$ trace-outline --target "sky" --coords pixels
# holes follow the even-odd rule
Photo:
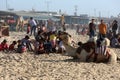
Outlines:
[[[78,6],[76,7],[77,11],[77,15],[84,14],[88,14],[90,16],[97,16],[95,17],[99,16],[104,17],[117,16],[120,12],[120,0],[5,0],[0,0],[0,10],[6,10],[6,1],[7,1],[7,4],[9,8],[15,8],[13,9],[17,11],[20,10],[24,10],[28,11],[33,9],[32,8],[36,10],[37,11],[52,11],[59,12],[60,9],[62,13],[71,14],[69,15],[74,15],[75,10],[75,6]]]

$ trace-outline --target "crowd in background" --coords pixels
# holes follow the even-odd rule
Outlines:
[[[116,48],[120,48],[120,34],[118,30],[119,30],[119,26],[117,21],[115,20],[112,22],[113,23],[108,26],[104,21],[105,20],[101,20],[100,22],[101,23],[97,25],[93,22],[96,20],[92,19],[91,22],[90,24],[89,22],[89,38],[91,38],[95,36],[97,36],[100,42],[101,41],[105,39],[103,38],[108,38],[110,41],[110,46]],[[98,27],[98,32],[97,30]]]
[[[65,47],[64,46],[61,37],[60,39],[60,35],[62,32],[66,32],[66,29],[75,29],[76,31],[76,35],[89,35],[89,38],[91,38],[95,36],[98,36],[98,39],[102,40],[107,37],[109,40],[110,38],[111,47],[118,48],[120,48],[120,34],[118,30],[119,30],[119,26],[117,21],[115,20],[110,24],[109,25],[102,20],[101,20],[99,24],[96,24],[94,19],[93,18],[89,24],[70,24],[72,25],[65,24],[65,21],[60,21],[60,23],[55,22],[50,19],[51,20],[37,22],[33,17],[30,17],[30,19],[28,19],[27,25],[25,24],[20,16],[19,21],[16,30],[17,31],[25,31],[27,35],[22,39],[17,41],[13,41],[8,47],[7,42],[7,40],[3,40],[0,45],[0,51],[15,50],[19,53],[21,53],[27,50],[29,51],[33,51],[37,54],[46,53],[57,52],[55,51],[61,52],[65,51]],[[31,44],[30,37],[30,36],[34,36],[35,39],[34,44],[33,43],[33,41]],[[24,26],[26,25],[28,29],[24,30]],[[14,47],[17,43],[17,49],[14,49]],[[32,48],[32,44],[34,47],[35,48]]]
[[[63,44],[62,39],[60,36],[62,33],[66,33],[63,31],[59,31],[48,22],[49,26],[46,27],[45,24],[39,24],[41,25],[37,24],[37,22],[32,18],[34,17],[30,17],[29,21],[27,25],[26,35],[23,39],[16,41],[12,41],[14,42],[9,45],[7,44],[7,40],[3,40],[0,45],[0,51],[5,51],[7,52],[12,51],[16,51],[18,53],[22,53],[26,51],[32,51],[36,53],[37,54],[48,53],[57,52],[61,53],[65,51],[65,48]],[[34,40],[31,41],[30,36],[34,36]],[[15,46],[17,43],[17,48],[15,48]],[[12,44],[12,49],[11,47]],[[19,27],[21,27],[20,25]],[[22,32],[22,29],[21,30]]]

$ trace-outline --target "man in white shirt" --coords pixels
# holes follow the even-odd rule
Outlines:
[[[31,26],[31,36],[33,31],[34,31],[34,37],[36,34],[36,30],[37,24],[35,20],[34,21],[33,17],[30,17],[30,19],[29,23]]]

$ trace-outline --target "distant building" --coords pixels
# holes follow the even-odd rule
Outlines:
[[[49,15],[48,12],[44,11],[12,11],[7,13],[11,14],[11,13],[18,16],[22,16],[26,19],[32,17],[37,20],[49,20],[50,19],[54,21],[60,21],[60,19],[61,15],[56,12],[49,12]],[[79,15],[81,16],[73,15],[64,15],[66,25],[67,24],[88,24],[89,23],[89,19],[88,15],[84,14]]]
[[[65,15],[64,17],[66,25],[67,24],[88,24],[89,22],[89,17],[86,15],[75,16],[73,15]],[[54,17],[60,18],[60,16],[56,16]]]

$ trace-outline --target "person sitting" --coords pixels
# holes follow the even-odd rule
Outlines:
[[[45,53],[44,45],[42,41],[39,41],[39,47],[36,54],[41,54]]]
[[[5,39],[1,42],[0,47],[0,51],[8,51],[8,47],[9,49],[7,42],[7,40]]]
[[[50,36],[50,41],[52,45],[52,51],[55,52],[56,52],[56,48],[55,50],[56,46],[56,38],[57,40],[56,34],[57,33],[53,32],[52,33]]]
[[[30,40],[29,41],[29,36],[27,35],[26,34],[25,38],[22,39],[21,42],[23,46],[27,46],[26,47],[29,51],[33,51]]]
[[[45,24],[42,25],[42,30],[43,32],[47,32],[47,30]]]
[[[49,39],[48,35],[45,36],[44,46],[46,53],[49,53],[47,54],[52,53],[52,45]]]
[[[115,38],[114,36],[111,42],[111,47],[118,48],[120,48],[120,44],[118,40],[118,35],[115,35]]]
[[[18,42],[17,48],[17,52],[20,53],[24,53],[26,50],[26,46],[24,44],[23,46],[21,40],[16,41]]]
[[[38,31],[37,35],[35,37],[34,50],[35,54],[36,53],[39,47],[39,41],[44,41],[44,36],[42,34],[44,33],[41,31],[42,30]]]
[[[60,37],[59,39],[58,44],[58,53],[62,53],[66,51],[66,49],[64,45],[63,46],[63,41]]]
[[[37,36],[36,34],[35,39],[38,43],[40,40],[44,40],[44,36],[42,34],[44,33],[42,31],[38,31]]]
[[[12,44],[9,45],[9,51],[16,51],[15,46],[17,43],[16,41],[13,41]]]
[[[113,32],[111,30],[107,33],[106,37],[110,40],[112,40],[113,36]]]

